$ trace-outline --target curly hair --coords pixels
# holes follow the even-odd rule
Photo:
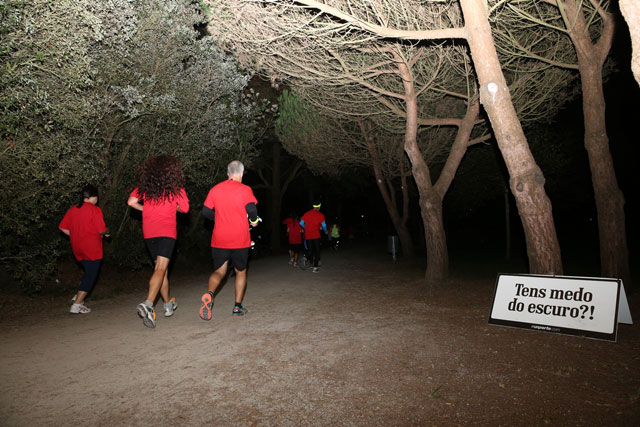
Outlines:
[[[136,183],[138,190],[138,197],[148,200],[154,200],[171,199],[178,195],[185,184],[184,174],[176,158],[169,155],[158,155],[147,159],[138,167]]]

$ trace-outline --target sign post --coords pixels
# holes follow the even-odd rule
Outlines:
[[[632,324],[630,312],[622,281],[617,279],[592,278],[564,276],[518,275],[498,274],[493,304],[488,324],[514,327],[616,341],[618,322]]]

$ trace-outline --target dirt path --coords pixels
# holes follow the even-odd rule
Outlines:
[[[0,374],[3,381],[0,402],[0,426],[133,425],[249,425],[272,426],[327,425],[375,426],[380,425],[456,425],[501,426],[527,425],[625,426],[640,425],[640,333],[637,326],[621,325],[616,343],[497,327],[486,325],[493,292],[493,280],[455,280],[437,289],[427,289],[420,280],[421,267],[371,251],[347,249],[337,254],[324,250],[322,271],[316,274],[287,267],[286,258],[272,257],[252,262],[245,304],[250,313],[242,318],[232,318],[233,287],[231,280],[217,295],[213,322],[201,321],[197,315],[208,272],[186,281],[174,274],[171,291],[180,305],[172,319],[159,316],[156,330],[146,329],[134,311],[143,294],[129,294],[90,303],[93,312],[86,316],[69,316],[67,305],[38,307],[40,318],[0,323]],[[638,313],[637,300],[630,298],[632,314]]]

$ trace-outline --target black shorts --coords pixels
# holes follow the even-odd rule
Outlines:
[[[169,237],[157,237],[155,238],[145,239],[146,245],[153,260],[155,261],[158,256],[164,257],[170,259],[172,255],[176,241],[177,240]]]
[[[299,244],[290,244],[290,250],[295,253],[298,253],[303,251],[303,246],[300,242]]]
[[[211,250],[214,270],[219,269],[226,261],[231,260],[230,265],[238,271],[242,271],[247,268],[249,255],[249,248],[233,249],[216,248],[212,246]]]

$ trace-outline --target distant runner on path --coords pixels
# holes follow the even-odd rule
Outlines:
[[[184,187],[185,180],[183,172],[176,158],[168,155],[160,155],[148,159],[139,166],[137,174],[136,187],[131,193],[127,202],[129,206],[142,212],[142,221],[143,235],[146,245],[155,264],[153,273],[149,281],[148,299],[137,306],[138,314],[142,319],[144,325],[150,328],[156,328],[156,316],[154,308],[155,301],[159,292],[164,302],[164,317],[171,317],[177,307],[174,297],[170,299],[168,275],[168,268],[177,237],[177,223],[176,212],[187,213],[189,210],[189,202]]]
[[[256,227],[260,220],[256,207],[257,201],[250,187],[241,183],[245,167],[240,161],[236,160],[228,164],[227,173],[229,179],[214,186],[209,192],[203,206],[203,217],[214,221],[211,243],[214,272],[210,276],[208,283],[208,291],[201,296],[202,304],[199,315],[204,320],[211,320],[213,316],[213,301],[215,291],[227,273],[227,269],[230,261],[235,271],[235,304],[232,310],[232,316],[241,316],[247,313],[247,309],[241,306],[246,288],[248,259],[251,240],[249,226]]]
[[[313,208],[304,214],[301,219],[300,224],[304,229],[304,236],[308,246],[310,261],[312,264],[314,273],[319,271],[320,251],[320,238],[321,240],[320,228],[327,234],[327,228],[324,215],[319,210],[321,206],[321,202],[313,202]]]
[[[291,258],[290,262],[294,267],[298,266],[299,253],[303,250],[302,240],[302,236],[303,230],[301,226],[297,215],[294,215],[291,220],[287,225],[287,229],[289,244],[289,250],[291,254]]]
[[[287,235],[289,234],[289,226],[293,221],[293,217],[296,216],[292,213],[291,215],[282,221],[282,224],[284,224],[286,229]],[[293,258],[293,253],[290,247],[288,251],[290,257],[289,261],[289,265],[292,265],[294,261]]]
[[[331,226],[330,230],[331,246],[332,250],[337,251],[338,249],[341,235],[340,232],[340,228],[337,223],[335,223]],[[336,220],[337,222],[337,217]]]

